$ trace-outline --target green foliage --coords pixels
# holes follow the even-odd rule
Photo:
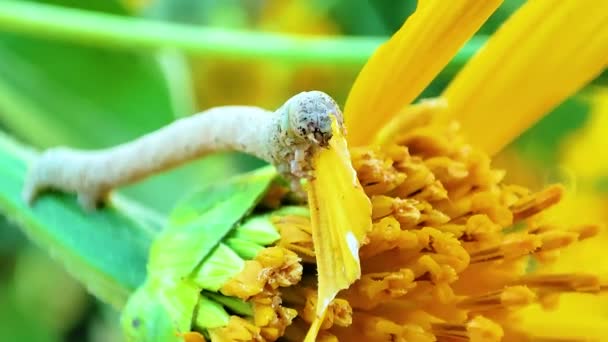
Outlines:
[[[5,341],[51,342],[59,342],[60,339],[55,332],[51,330],[40,321],[31,317],[28,312],[24,312],[19,306],[10,288],[0,285],[0,340]]]
[[[244,302],[243,300],[233,297],[229,297],[218,294],[213,292],[203,291],[203,295],[215,301],[216,302],[221,304],[230,309],[234,313],[246,316],[253,316],[253,310],[250,303]]]
[[[221,304],[208,298],[204,296],[200,296],[199,303],[197,309],[196,315],[194,319],[194,325],[196,328],[201,330],[221,327],[227,325],[229,319],[229,315]]]
[[[267,167],[251,173],[214,184],[192,195],[177,205],[170,217],[168,226],[157,239],[150,253],[150,265],[149,270],[153,276],[185,277],[189,275],[245,215],[250,212],[261,197],[277,174],[273,167]]]
[[[220,242],[198,266],[191,277],[194,282],[202,289],[213,291],[217,291],[229,280],[241,271],[244,267],[245,261],[230,247]]]
[[[559,144],[570,134],[581,128],[589,118],[590,104],[581,97],[571,97],[543,118],[528,130],[521,135],[512,145],[516,148],[521,155],[537,162],[541,165],[547,167],[556,165],[558,161],[560,150]]]
[[[0,65],[0,85],[3,94],[0,98],[0,107],[8,108],[0,112],[4,124],[15,134],[36,146],[45,147],[61,144],[82,148],[96,148],[113,145],[146,133],[172,121],[175,116],[166,80],[160,65],[154,57],[135,53],[95,48],[2,32],[0,36],[0,59],[4,60]],[[127,14],[113,1],[108,1],[107,10]],[[95,6],[98,2],[94,1],[85,3]],[[54,1],[61,4],[66,1]]]
[[[28,160],[35,156],[32,152],[14,142],[4,135],[0,135],[0,210],[10,219],[18,223],[28,237],[52,255],[61,260],[74,276],[85,284],[89,290],[104,300],[118,307],[124,303],[128,294],[144,280],[147,251],[156,227],[151,226],[148,218],[135,217],[114,207],[92,213],[83,212],[72,195],[51,195],[40,198],[33,207],[29,207],[20,197]]]
[[[153,55],[130,51],[122,51],[58,41],[0,31],[0,123],[20,138],[37,147],[60,145],[81,148],[96,148],[107,147],[130,140],[166,125],[177,117],[192,114],[194,110],[193,100],[186,95],[191,92],[188,79],[175,79],[188,74],[183,60],[178,55],[164,54]],[[233,161],[232,156],[214,156],[213,158],[188,165],[128,188],[122,192],[144,204],[162,212],[168,212],[177,199],[183,196],[193,184],[203,184],[209,179],[238,172],[240,168]],[[78,2],[72,1],[67,4],[79,3],[80,7],[108,10],[112,13],[125,15],[126,11],[114,1],[96,1]]]
[[[228,237],[236,239],[244,240],[264,246],[265,245],[269,245],[277,240],[281,237],[272,223],[269,213],[266,215],[262,215],[251,217],[246,220],[233,231]]]
[[[121,318],[121,323],[127,341],[167,342],[184,340],[178,334],[190,331],[195,308],[199,299],[200,289],[191,284],[184,281],[170,282],[165,279],[148,279],[145,284],[132,295],[123,311]]]
[[[177,334],[189,332],[197,304],[202,305],[198,307],[194,323],[199,327],[210,327],[227,322],[228,316],[221,304],[199,296],[201,289],[216,291],[243,268],[245,262],[231,248],[221,243],[222,239],[253,209],[277,175],[273,167],[267,167],[244,175],[215,183],[198,191],[178,204],[170,217],[168,226],[156,239],[151,249],[149,259],[147,280],[130,299],[122,315],[122,325],[130,341],[178,341]]]

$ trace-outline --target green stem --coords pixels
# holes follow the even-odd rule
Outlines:
[[[221,29],[180,24],[107,14],[29,2],[13,1],[1,1],[0,6],[0,30],[92,45],[133,49],[147,49],[174,48],[189,54],[228,57],[239,59],[309,63],[348,66],[362,66],[372,53],[386,39],[375,37],[316,37]],[[478,38],[471,41],[453,61],[459,65],[483,44],[485,38]]]

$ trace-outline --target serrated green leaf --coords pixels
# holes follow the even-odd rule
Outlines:
[[[0,212],[19,225],[30,239],[61,262],[75,278],[84,283],[90,291],[101,299],[120,308],[125,302],[129,294],[145,280],[147,253],[154,233],[158,228],[151,226],[152,220],[137,218],[113,206],[91,213],[84,212],[77,203],[73,195],[44,195],[31,208],[21,199],[21,192],[28,161],[35,157],[35,153],[0,133]]]
[[[243,270],[245,262],[232,249],[223,243],[219,243],[213,250],[194,271],[192,279],[200,288],[211,291],[217,291],[230,279]]]
[[[227,325],[230,318],[229,315],[220,303],[214,301],[204,296],[201,296],[198,304],[197,311],[196,315],[194,319],[194,326],[198,329],[209,329],[221,327]]]
[[[241,299],[234,297],[230,297],[219,294],[213,292],[203,291],[203,295],[208,297],[213,300],[223,305],[231,311],[237,314],[245,316],[253,316],[253,309],[251,303],[246,302]]]
[[[158,238],[153,245],[150,256],[149,271],[153,277],[161,277],[177,278],[189,276],[200,263],[243,217],[253,209],[272,181],[277,175],[274,167],[267,167],[211,185],[194,194],[177,205],[170,218],[169,225]]]
[[[276,241],[280,238],[280,235],[270,220],[270,215],[261,215],[257,216],[254,216],[245,220],[242,224],[238,225],[230,234],[227,238],[234,238],[243,240],[263,246],[269,245]]]
[[[180,203],[176,208],[168,226],[155,240],[150,252],[147,282],[130,298],[122,317],[122,326],[130,341],[174,341],[177,335],[190,331],[196,304],[199,298],[201,288],[216,291],[227,281],[243,269],[245,261],[221,241],[257,203],[276,176],[274,167],[268,167],[237,177],[216,183],[197,192]],[[220,326],[227,323],[228,315],[221,305],[202,297],[195,322],[199,327]]]
[[[174,283],[163,280],[153,279],[148,281],[131,296],[121,316],[121,324],[127,341],[137,342],[141,341],[152,342],[159,342],[184,341],[180,335],[190,331],[196,305],[199,299],[200,289],[192,284],[182,281]]]
[[[228,237],[222,241],[232,250],[242,258],[249,260],[254,259],[260,251],[264,249],[264,247],[260,245],[250,241],[242,239]]]

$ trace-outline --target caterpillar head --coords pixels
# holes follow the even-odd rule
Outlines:
[[[332,115],[341,129],[343,129],[343,116],[336,102],[330,96],[323,92],[319,91],[309,91],[300,93],[294,96],[287,101],[285,105],[288,120],[287,124],[292,135],[298,138],[311,143],[317,144],[322,147],[326,147],[332,137]]]

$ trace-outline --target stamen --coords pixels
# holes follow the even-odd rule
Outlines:
[[[473,215],[468,218],[465,225],[461,227],[465,228],[463,240],[468,241],[487,241],[492,239],[498,233],[502,230],[502,226],[495,223],[486,215],[482,214]]]
[[[601,284],[598,276],[590,274],[578,274],[572,273],[570,274],[552,274],[526,275],[519,278],[515,283],[533,288],[557,292],[586,292],[595,293],[599,292],[601,288]]]
[[[400,324],[385,318],[360,312],[357,312],[354,318],[353,325],[356,325],[357,336],[348,336],[351,338],[343,340],[384,341],[400,341],[423,342],[434,341],[433,335],[421,326],[417,324],[413,323]]]
[[[500,341],[503,336],[503,330],[498,324],[482,316],[478,316],[463,324],[437,323],[431,324],[431,328],[436,337],[438,342],[454,342],[458,341],[487,342]]]
[[[571,231],[577,233],[578,235],[578,239],[579,241],[594,237],[595,236],[599,234],[603,227],[601,225],[597,224],[586,224],[588,225],[583,225],[577,226],[571,229]]]
[[[466,164],[462,162],[453,160],[451,158],[442,156],[426,159],[425,163],[438,180],[445,186],[448,186],[456,182],[464,180],[470,174]]]
[[[386,196],[374,196],[371,198],[372,204],[372,219],[374,220],[391,215],[397,219],[401,224],[401,228],[405,230],[421,224],[433,226],[443,224],[448,222],[450,218],[441,212],[434,209],[432,205],[427,202],[412,198],[408,198],[404,199]]]
[[[578,239],[578,234],[573,232],[559,231],[547,231],[549,232],[542,233],[538,235],[541,239],[542,245],[536,252],[545,252],[551,250],[559,249],[567,246],[577,241]]]
[[[563,186],[559,185],[553,185],[539,192],[523,198],[517,203],[510,208],[513,213],[514,222],[520,221],[536,214],[558,203],[562,198],[564,190]]]
[[[406,175],[393,167],[393,160],[384,157],[378,152],[369,150],[368,148],[362,149],[351,149],[351,154],[353,162],[353,166],[357,173],[359,180],[367,195],[374,195],[386,193],[394,189],[398,186],[406,179]]]
[[[428,125],[426,126],[416,128],[409,132],[399,137],[396,142],[400,145],[407,146],[411,154],[423,156],[425,159],[436,156],[441,156],[450,155],[454,145],[449,136],[449,134],[442,134],[451,128],[446,129],[445,127],[441,128],[438,126]]]
[[[379,221],[373,224],[372,229],[368,234],[368,243],[363,246],[360,250],[360,258],[365,259],[377,255],[383,252],[388,251],[394,248],[405,249],[415,249],[419,242],[417,235],[414,231],[402,230],[399,222],[392,216],[388,216],[383,218]]]
[[[237,297],[246,300],[260,293],[268,288],[273,289],[290,286],[296,284],[300,281],[302,274],[302,265],[299,263],[300,259],[296,254],[286,249],[279,247],[268,247],[259,252],[255,259],[246,261],[244,269],[238,274],[223,285],[220,291],[224,295]]]
[[[353,309],[347,300],[339,298],[335,298],[329,305],[326,312],[325,317],[320,329],[325,330],[332,328],[334,326],[347,327],[352,324],[352,319]],[[316,316],[316,309],[318,298],[316,291],[313,289],[302,289],[299,294],[305,298],[305,302],[299,311],[299,317],[309,324],[313,322]]]
[[[263,340],[261,334],[260,336],[261,329],[249,321],[237,316],[231,316],[228,324],[224,327],[212,329],[209,329],[209,334],[212,341],[232,341],[236,342],[257,341]]]
[[[457,305],[464,309],[479,311],[491,310],[499,308],[509,308],[511,307],[528,305],[536,300],[536,295],[530,289],[525,286],[512,286],[502,290],[476,296],[468,296],[459,301]]]
[[[282,305],[282,300],[280,294],[275,290],[270,290],[253,297],[251,301],[253,304],[253,321],[256,326],[261,328],[260,331],[260,335],[265,339],[269,341],[274,341],[284,334],[286,327],[290,325],[292,321],[297,315],[297,311],[293,309],[284,307]]]
[[[489,247],[476,251],[470,251],[471,263],[476,263],[500,260],[508,260],[518,258],[531,253],[537,249],[542,245],[541,239],[537,236],[533,235],[516,235],[512,234],[510,235],[505,235],[502,242],[498,245]]]
[[[409,160],[395,165],[395,168],[399,171],[407,175],[406,179],[389,194],[402,198],[407,198],[418,192],[422,191],[425,187],[435,183],[436,180],[434,175],[424,163],[420,157],[413,157]]]
[[[344,296],[354,308],[370,309],[380,304],[385,301],[403,296],[411,289],[416,286],[414,279],[414,272],[410,269],[406,268],[396,272],[392,272],[370,273],[362,275],[361,279],[344,292]]]
[[[283,216],[277,215],[272,217],[272,222],[279,232],[281,239],[279,240],[277,245],[291,251],[296,253],[305,263],[315,263],[315,255],[311,229],[311,223],[308,217],[296,215],[289,215]]]

